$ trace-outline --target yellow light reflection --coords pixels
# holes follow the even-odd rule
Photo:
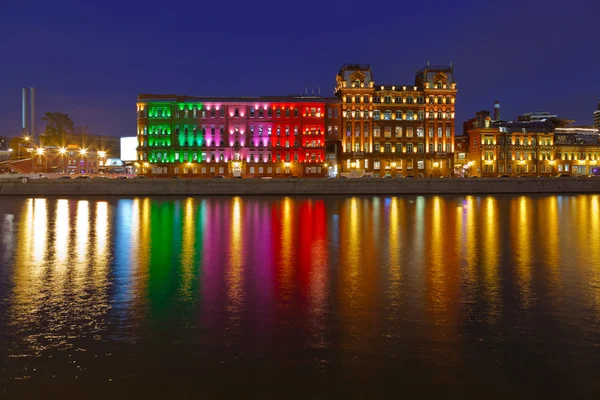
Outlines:
[[[486,315],[489,323],[494,323],[498,321],[501,315],[501,302],[499,298],[500,292],[498,271],[499,265],[500,247],[498,239],[500,235],[499,228],[501,222],[497,219],[496,212],[498,207],[496,198],[492,197],[486,197],[483,202],[484,226],[481,245],[483,261],[482,265],[485,296],[489,311]]]
[[[84,200],[77,201],[76,228],[76,254],[78,263],[81,264],[87,263],[88,259],[87,257],[89,248],[89,233],[90,229],[89,222],[89,202]]]
[[[108,203],[104,201],[100,201],[96,203],[95,224],[95,253],[94,258],[96,278],[100,278],[106,271],[108,267],[110,257],[107,250],[108,239],[110,236],[109,215]]]
[[[294,200],[289,197],[285,197],[282,201],[281,222],[281,251],[279,265],[279,272],[281,275],[279,279],[282,289],[280,294],[285,300],[291,297],[294,284],[293,274],[295,261],[294,240],[295,242],[294,208]]]
[[[56,268],[63,270],[66,266],[68,252],[70,229],[69,200],[62,199],[57,201],[56,207],[55,226],[55,244],[54,249],[56,264]]]
[[[587,216],[590,222],[589,231],[587,237],[587,250],[589,259],[596,261],[593,267],[591,267],[591,272],[590,287],[599,288],[600,286],[600,265],[597,260],[600,260],[600,233],[600,195],[593,195],[590,199],[589,213]],[[593,290],[590,292],[591,302],[594,306],[595,312],[600,320],[600,290]]]
[[[511,225],[516,228],[516,236],[512,234],[512,245],[515,250],[515,262],[517,282],[520,290],[522,308],[529,309],[532,305],[533,298],[531,286],[532,282],[531,269],[531,239],[532,241],[530,220],[531,212],[531,200],[525,196],[521,196],[518,200],[512,200],[511,221]]]
[[[227,276],[228,284],[228,297],[231,303],[230,310],[232,314],[236,314],[240,312],[243,304],[244,294],[242,268],[242,259],[244,251],[244,245],[242,233],[242,199],[239,197],[234,197],[232,200],[231,221],[230,230],[231,228],[229,254],[229,263]]]
[[[43,264],[46,250],[47,240],[47,226],[48,222],[47,209],[47,199],[35,199],[33,205],[33,230],[32,234],[33,242],[33,254],[32,261],[38,266]]]

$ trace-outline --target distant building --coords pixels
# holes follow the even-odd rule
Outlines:
[[[594,111],[594,128],[600,131],[600,103],[599,101],[596,111]]]
[[[463,176],[466,168],[467,168],[469,152],[469,135],[459,135],[454,137],[455,149],[454,153],[455,157],[454,162],[455,173],[459,176]]]
[[[517,176],[550,176],[554,174],[599,175],[600,147],[597,130],[587,128],[568,128],[564,126],[575,121],[558,118],[548,113],[525,114],[516,121],[492,121],[489,111],[480,111],[475,118],[469,121],[465,126],[470,127],[468,131],[469,143],[469,174],[483,177],[491,177],[500,175]]]

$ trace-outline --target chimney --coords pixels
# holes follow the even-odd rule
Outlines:
[[[31,104],[30,109],[30,127],[32,139],[35,141],[36,140],[35,123],[35,88],[31,87],[30,90],[30,100]]]
[[[27,88],[22,88],[22,134],[25,135],[29,135],[28,126],[28,109]]]
[[[500,103],[499,101],[495,101],[494,108],[494,119],[495,121],[499,121],[500,119]]]

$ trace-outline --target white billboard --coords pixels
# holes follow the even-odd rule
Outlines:
[[[124,137],[120,138],[120,157],[123,162],[133,161],[137,161],[137,153],[136,149],[138,145],[137,137]]]

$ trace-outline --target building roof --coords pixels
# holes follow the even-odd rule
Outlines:
[[[213,97],[195,96],[171,94],[138,94],[138,101],[149,102],[217,102],[240,103],[271,102],[292,102],[309,103],[331,101],[338,101],[338,98],[327,98],[322,96],[308,95],[269,96],[247,97]]]

